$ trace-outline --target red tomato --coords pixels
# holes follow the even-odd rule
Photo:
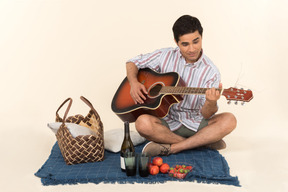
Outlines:
[[[170,167],[167,163],[163,163],[160,167],[160,172],[163,173],[167,173],[170,168]]]
[[[155,166],[156,165],[160,167],[163,163],[163,159],[160,157],[155,157],[156,158],[153,158],[152,162]]]
[[[150,167],[150,173],[151,175],[155,175],[159,173],[159,167],[155,165],[154,165]]]

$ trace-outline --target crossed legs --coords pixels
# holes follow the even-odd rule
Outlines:
[[[140,135],[151,141],[162,144],[171,144],[170,153],[177,153],[182,151],[212,144],[219,141],[224,137],[233,131],[236,127],[237,121],[234,115],[230,113],[221,113],[212,117],[209,121],[207,126],[203,128],[194,135],[188,138],[185,138],[174,133],[170,129],[163,125],[160,119],[156,117],[149,115],[142,115],[135,121],[135,126]]]

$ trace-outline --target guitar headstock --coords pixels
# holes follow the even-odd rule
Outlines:
[[[222,95],[225,96],[228,101],[228,104],[232,103],[230,102],[234,100],[236,105],[238,101],[241,101],[243,106],[245,102],[249,102],[253,98],[253,94],[251,90],[247,89],[249,90],[239,89],[235,88],[231,87],[231,88],[223,90]]]

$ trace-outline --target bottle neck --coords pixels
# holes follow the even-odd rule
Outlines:
[[[125,122],[125,129],[124,136],[125,138],[129,138],[130,137],[130,133],[129,124],[128,122]]]

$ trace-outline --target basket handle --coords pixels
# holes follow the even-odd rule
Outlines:
[[[83,96],[81,96],[80,99],[89,106],[94,113],[95,115],[99,116],[97,112],[90,101]]]
[[[65,121],[69,111],[72,105],[72,99],[71,98],[67,98],[59,107],[56,112],[56,119],[57,117],[60,118],[59,114],[58,113],[59,111],[63,106],[66,102],[70,101],[66,110],[64,114],[64,116],[62,120],[61,118],[63,125]]]

